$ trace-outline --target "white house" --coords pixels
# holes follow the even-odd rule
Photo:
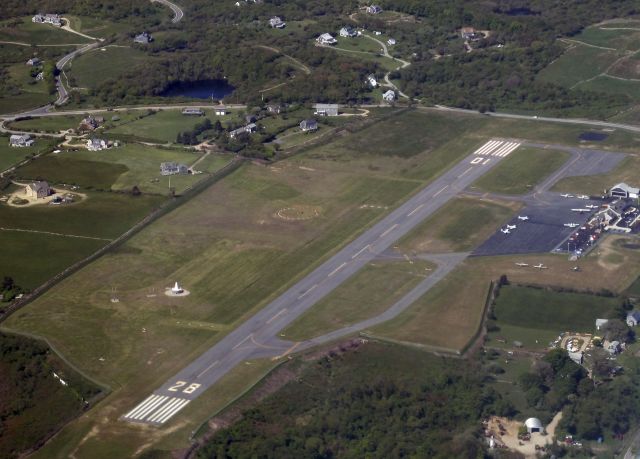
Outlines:
[[[305,119],[307,120],[303,120],[300,124],[300,127],[303,132],[307,132],[316,131],[318,128],[318,124],[316,120],[312,119]]]
[[[26,65],[33,66],[39,66],[42,62],[39,58],[35,57],[33,57],[26,62]]]
[[[339,107],[338,104],[315,104],[314,106],[315,110],[314,114],[321,116],[338,116],[338,111]]]
[[[628,313],[626,318],[626,322],[629,327],[636,327],[640,322],[640,311],[633,311],[629,313]]]
[[[87,146],[88,151],[98,151],[103,150],[108,148],[108,144],[105,140],[96,138],[95,138],[87,140],[87,141],[86,147]]]
[[[366,7],[366,12],[369,14],[378,14],[382,12],[382,8],[380,6],[376,5],[371,5]]]
[[[241,134],[245,133],[249,134],[253,133],[257,131],[257,125],[254,123],[250,123],[240,128],[234,130],[229,133],[230,138],[234,139]]]
[[[387,42],[388,45],[394,45],[396,44],[396,40],[393,38],[389,38]]]
[[[333,45],[337,43],[337,41],[331,34],[327,33],[322,33],[316,40],[319,44],[324,45]]]
[[[341,37],[350,38],[355,37],[358,35],[357,30],[350,26],[345,26],[340,29],[339,34]]]
[[[45,23],[60,27],[62,26],[62,18],[57,14],[37,14],[32,17],[32,22],[37,23]]]
[[[383,100],[387,102],[392,102],[395,100],[396,96],[394,91],[390,89],[383,94]]]
[[[276,16],[274,16],[269,20],[269,24],[272,28],[276,28],[280,29],[285,28],[286,24],[280,17]]]
[[[640,194],[640,188],[635,188],[630,186],[625,183],[619,183],[611,188],[609,191],[609,195],[612,197],[637,199]]]
[[[19,135],[10,135],[10,147],[29,147],[34,144],[34,140],[27,134],[23,134]]]
[[[378,84],[377,81],[377,80],[374,74],[370,74],[367,78],[367,82],[372,88],[376,88]]]
[[[602,330],[600,329],[610,321],[607,319],[603,319],[597,318],[595,321],[596,330]]]

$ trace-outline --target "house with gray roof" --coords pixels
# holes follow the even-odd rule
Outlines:
[[[279,17],[277,16],[273,16],[269,21],[269,23],[270,27],[280,29],[284,28],[287,24]]]
[[[175,162],[162,162],[160,166],[161,176],[177,175],[179,174],[183,175],[188,174],[188,168],[186,165]]]
[[[29,134],[15,134],[10,136],[10,147],[29,147],[33,145],[34,141]]]
[[[53,191],[49,186],[48,182],[44,181],[39,181],[35,182],[29,183],[25,189],[25,195],[31,198],[38,199],[45,198],[51,195]]]
[[[316,120],[314,119],[305,119],[300,123],[300,127],[303,132],[307,132],[316,131],[318,128],[318,124]]]
[[[153,37],[147,32],[146,31],[134,37],[134,43],[145,44],[147,44],[153,41]]]

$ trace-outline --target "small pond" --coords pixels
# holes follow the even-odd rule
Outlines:
[[[232,93],[235,88],[224,80],[202,80],[195,82],[179,82],[171,85],[160,95],[164,97],[185,97],[201,99],[222,99]]]
[[[605,140],[608,136],[607,134],[596,132],[592,132],[588,131],[580,134],[579,137],[580,140],[589,141],[601,141]]]

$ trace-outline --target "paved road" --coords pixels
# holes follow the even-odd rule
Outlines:
[[[151,0],[151,2],[157,2],[162,4],[171,8],[174,13],[174,17],[172,20],[173,23],[178,23],[184,16],[184,14],[181,8],[177,5],[167,0]]]
[[[491,141],[487,143],[480,154],[471,154],[423,189],[329,259],[279,297],[246,321],[160,387],[151,395],[123,416],[124,420],[160,425],[168,420],[238,364],[252,358],[284,355],[295,350],[316,344],[318,339],[302,343],[289,343],[277,338],[280,331],[379,255],[481,176],[496,165],[519,145],[514,142]],[[358,325],[365,327],[390,319],[407,307],[460,262],[464,256],[452,256],[443,259],[440,268],[430,276],[407,296],[384,314]],[[351,328],[336,332],[336,336],[352,332]],[[333,339],[333,335],[325,335],[322,339],[326,341]]]
[[[515,119],[546,122],[565,124],[574,124],[608,128],[619,129],[634,132],[640,132],[640,126],[602,121],[576,118],[557,118],[551,117],[522,115],[498,112],[487,112],[481,115],[502,118]],[[424,107],[422,109],[454,112],[479,115],[477,111],[438,105],[434,107]]]

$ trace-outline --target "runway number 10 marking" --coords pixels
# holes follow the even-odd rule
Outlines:
[[[192,383],[181,391],[182,392],[187,394],[191,394],[195,392],[201,385],[201,384],[196,383]],[[177,381],[174,385],[169,388],[168,387],[168,391],[177,392],[182,388],[188,384],[186,381]]]

